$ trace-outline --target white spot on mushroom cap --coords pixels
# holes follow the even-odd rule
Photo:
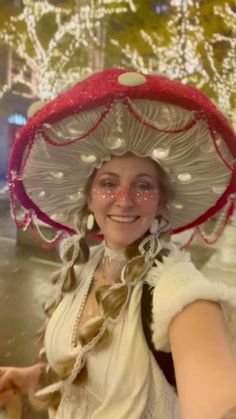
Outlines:
[[[146,77],[144,75],[134,72],[128,72],[121,74],[118,78],[118,83],[124,86],[133,86],[133,87],[142,85],[146,83],[147,81]]]

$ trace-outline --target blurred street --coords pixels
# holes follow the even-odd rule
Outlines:
[[[25,366],[30,365],[37,360],[38,346],[35,336],[36,331],[42,323],[44,318],[42,307],[43,302],[47,301],[52,292],[52,287],[49,281],[49,277],[52,271],[55,270],[55,263],[45,260],[43,251],[28,246],[21,246],[16,243],[16,229],[12,220],[9,215],[9,211],[8,202],[0,202],[0,328],[1,332],[0,347],[0,360],[1,365],[6,365]],[[27,399],[25,399],[23,405],[23,419],[42,419],[48,416],[45,414],[33,412],[30,407]]]

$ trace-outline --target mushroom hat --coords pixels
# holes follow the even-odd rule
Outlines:
[[[173,232],[176,233],[201,224],[218,212],[225,205],[232,214],[236,190],[236,135],[227,120],[206,95],[194,87],[154,74],[145,74],[125,69],[112,68],[97,73],[81,81],[46,104],[32,116],[18,134],[11,155],[9,167],[9,176],[13,207],[16,197],[26,210],[26,220],[41,220],[60,231],[74,234],[76,230],[76,221],[86,203],[88,182],[93,172],[113,156],[120,156],[130,153],[142,157],[149,157],[158,163],[167,173],[175,195],[169,204],[169,215]]]

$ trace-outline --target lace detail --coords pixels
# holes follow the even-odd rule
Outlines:
[[[123,250],[117,251],[118,250],[113,250],[109,248],[105,245],[104,250],[104,259],[107,258],[111,261],[116,260],[114,261],[124,262],[126,261],[126,257]]]
[[[58,417],[68,419],[68,417],[73,417],[87,419],[91,418],[91,416],[95,409],[97,409],[99,404],[92,394],[87,391],[86,389],[81,386],[76,386],[71,385],[69,389],[64,392],[61,402],[58,409]]]

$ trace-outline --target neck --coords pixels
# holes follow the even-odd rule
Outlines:
[[[121,272],[123,268],[127,261],[124,251],[120,249],[118,250],[111,249],[105,245],[103,258],[102,261],[102,269],[104,277],[111,277],[117,280],[120,278]]]
[[[104,258],[110,259],[109,260],[111,261],[124,262],[126,261],[125,250],[126,249],[120,249],[114,250],[116,249],[110,249],[105,243]]]

